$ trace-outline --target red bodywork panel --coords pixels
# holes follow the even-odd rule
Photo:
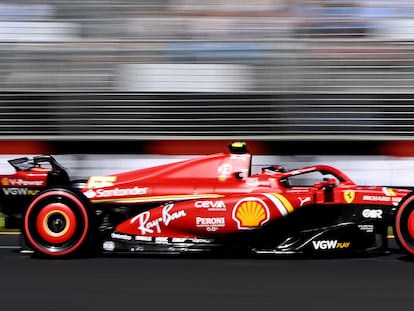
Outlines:
[[[140,213],[116,226],[117,232],[136,236],[144,240],[151,237],[173,237],[177,238],[200,237],[212,237],[249,230],[257,229],[300,208],[310,205],[337,204],[389,205],[394,206],[411,191],[381,187],[359,187],[343,172],[330,166],[318,165],[287,171],[264,170],[259,174],[250,175],[251,157],[250,153],[240,154],[224,154],[220,153],[199,158],[106,176],[91,176],[82,192],[95,204],[106,203],[125,205],[159,202],[159,206]],[[326,180],[322,179],[308,186],[299,186],[287,184],[287,180],[316,172],[328,176]]]
[[[18,171],[13,174],[7,175],[2,175],[0,182],[2,187],[5,188],[9,187],[14,188],[18,188],[23,187],[28,188],[41,188],[46,186],[47,179],[49,170],[43,169],[32,169],[30,172]]]

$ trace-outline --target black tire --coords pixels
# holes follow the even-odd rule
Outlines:
[[[75,255],[79,255],[88,250],[88,244],[91,240],[93,232],[92,217],[89,206],[89,202],[83,194],[74,190],[63,188],[51,188],[40,193],[32,202],[25,212],[23,222],[23,232],[25,240],[37,255],[44,255],[50,257],[66,257]]]
[[[414,193],[402,201],[397,212],[394,225],[394,230],[395,238],[398,244],[405,252],[411,256],[414,256]]]

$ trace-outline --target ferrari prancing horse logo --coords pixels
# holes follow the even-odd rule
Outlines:
[[[355,197],[355,192],[352,190],[346,190],[348,191],[344,191],[343,196],[344,194],[344,198],[347,203],[352,203]]]

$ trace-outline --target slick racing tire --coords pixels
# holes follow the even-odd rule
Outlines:
[[[394,230],[395,238],[400,247],[410,255],[414,257],[414,194],[402,201],[399,208],[395,219]]]
[[[36,254],[52,257],[61,257],[78,254],[86,250],[86,246],[92,232],[91,227],[91,217],[87,199],[82,194],[75,191],[63,188],[52,188],[41,192],[33,201],[28,208],[24,215],[23,224],[23,233],[26,241],[32,248]]]

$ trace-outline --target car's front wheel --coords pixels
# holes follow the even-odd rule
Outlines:
[[[91,234],[91,218],[87,200],[82,194],[65,188],[55,188],[46,190],[38,195],[29,206],[24,215],[23,228],[23,233],[26,241],[33,249],[36,253],[54,257],[60,257],[78,254],[85,249]]]

